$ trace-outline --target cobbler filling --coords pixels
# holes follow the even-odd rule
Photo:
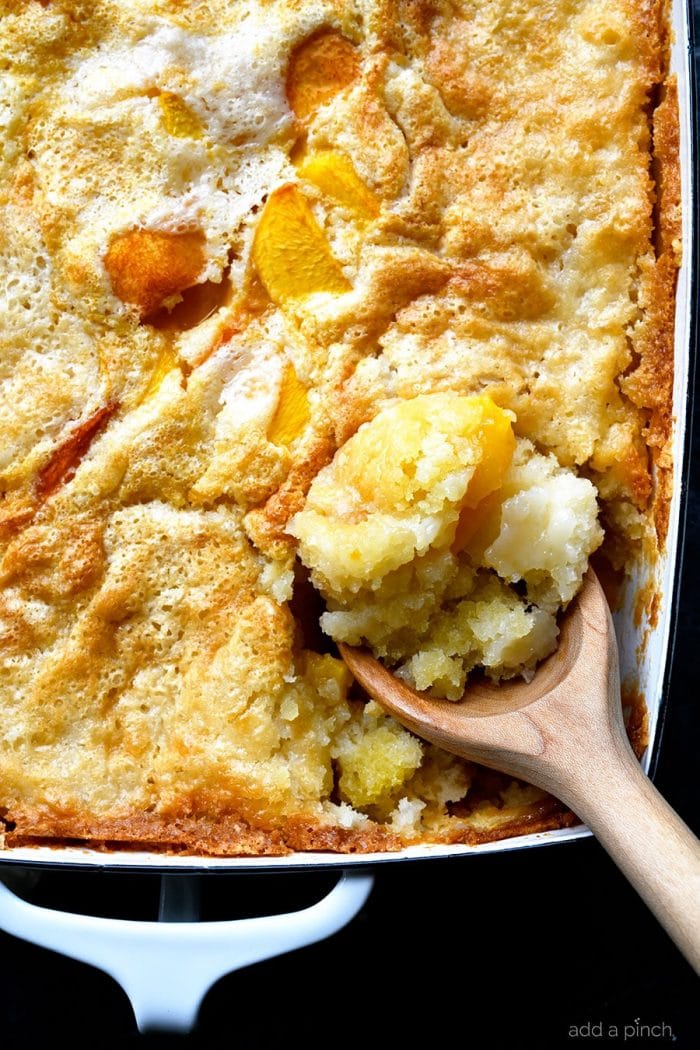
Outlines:
[[[530,441],[514,436],[514,415],[499,408],[490,397],[431,394],[393,404],[361,427],[313,481],[303,510],[294,516],[288,530],[298,539],[300,555],[328,606],[320,625],[335,641],[367,645],[413,686],[456,701],[462,694],[468,673],[479,666],[493,679],[532,674],[537,663],[555,649],[558,632],[556,617],[578,590],[590,556],[603,540],[593,483],[558,465],[554,456],[538,453]]]

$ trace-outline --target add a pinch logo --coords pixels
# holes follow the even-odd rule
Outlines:
[[[601,1021],[587,1021],[578,1025],[569,1025],[568,1035],[569,1039],[593,1039],[618,1040],[625,1042],[637,1039],[654,1039],[662,1041],[675,1042],[675,1038],[671,1025],[666,1022],[650,1023],[644,1023],[638,1017],[632,1021],[618,1024]]]

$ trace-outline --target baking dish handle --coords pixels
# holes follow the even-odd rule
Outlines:
[[[373,875],[344,872],[332,890],[319,902],[298,912],[224,921],[204,922],[190,921],[191,904],[194,894],[192,881],[183,875],[163,875],[160,922],[113,919],[56,911],[25,902],[0,881],[0,928],[17,937],[94,966],[108,973],[121,985],[130,1000],[139,1030],[166,1030],[187,1032],[194,1026],[203,997],[217,980],[233,971],[330,937],[355,917],[369,896],[373,883]]]

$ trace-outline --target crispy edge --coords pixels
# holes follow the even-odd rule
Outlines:
[[[647,312],[649,320],[648,333],[634,347],[640,358],[638,367],[624,384],[624,391],[637,406],[648,411],[649,419],[644,437],[654,470],[654,488],[651,509],[658,549],[662,549],[667,538],[673,483],[672,449],[675,312],[675,295],[682,224],[681,201],[678,94],[676,77],[669,73],[670,49],[670,0],[645,0],[641,3],[630,2],[626,5],[630,19],[639,27],[637,36],[647,74],[650,94],[649,121],[651,137],[651,174],[656,196],[654,210],[654,244],[656,260],[650,281],[652,292]]]
[[[354,829],[345,829],[300,816],[290,817],[281,828],[260,828],[233,814],[217,820],[177,815],[172,817],[143,813],[114,817],[94,818],[76,811],[45,806],[12,810],[5,815],[4,848],[46,845],[53,847],[81,844],[100,851],[122,850],[223,857],[248,856],[283,856],[296,851],[324,851],[342,854],[399,851],[403,844],[391,831],[374,824]]]
[[[645,389],[651,410],[647,439],[656,472],[656,486],[653,504],[653,514],[659,546],[663,546],[667,537],[673,484],[672,448],[675,315],[675,297],[679,260],[676,247],[680,242],[682,231],[680,168],[680,135],[677,84],[675,77],[668,77],[662,99],[653,116],[653,157],[657,189],[658,255],[655,278],[655,292],[652,316],[655,335],[643,355],[644,370],[649,379]]]

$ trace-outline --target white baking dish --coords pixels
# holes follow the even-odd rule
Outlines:
[[[328,936],[355,916],[370,892],[372,879],[368,866],[417,859],[475,856],[576,840],[591,834],[580,826],[476,845],[420,845],[389,854],[340,855],[321,853],[268,857],[216,858],[129,851],[106,852],[74,847],[17,847],[0,852],[0,868],[9,873],[18,866],[129,870],[164,874],[165,912],[170,899],[182,896],[172,889],[175,873],[272,871],[335,868],[344,873],[334,890],[315,907],[287,915],[220,923],[185,921],[144,923],[102,919],[54,912],[28,904],[0,883],[0,927],[13,934],[96,965],[115,976],[130,996],[140,1027],[154,1026],[187,1029],[193,1022],[203,995],[220,976],[237,968]],[[695,109],[690,1],[678,0],[673,5],[672,18],[675,40],[672,51],[672,69],[678,80],[680,110],[680,143],[683,220],[683,265],[679,275],[676,312],[674,406],[674,484],[668,538],[663,557],[627,585],[623,607],[615,616],[623,679],[633,674],[649,708],[649,745],[642,764],[651,773],[658,747],[670,663],[682,542],[688,418],[691,392],[692,350],[697,335],[698,265],[698,205]],[[651,576],[661,596],[658,621],[652,630],[636,625],[633,610],[635,595]],[[182,919],[175,909],[163,918]]]

